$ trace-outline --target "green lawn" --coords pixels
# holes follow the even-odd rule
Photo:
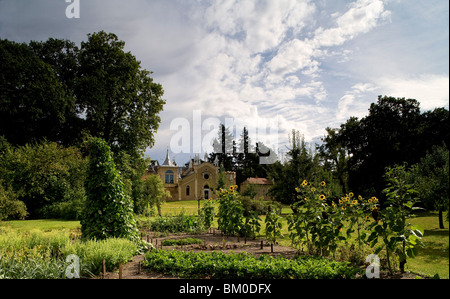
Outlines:
[[[444,223],[445,229],[439,229],[438,220],[438,215],[435,211],[431,213],[424,213],[415,218],[411,219],[412,224],[420,225],[424,230],[423,242],[425,243],[425,247],[419,249],[419,253],[417,257],[413,259],[409,259],[407,263],[407,268],[413,272],[429,276],[433,276],[437,273],[442,278],[449,279],[449,223],[445,221]]]
[[[79,221],[64,220],[56,219],[39,219],[37,220],[22,220],[4,221],[0,221],[0,227],[4,226],[19,230],[23,232],[25,231],[38,230],[46,232],[47,231],[59,230],[66,231],[78,230],[81,226]]]

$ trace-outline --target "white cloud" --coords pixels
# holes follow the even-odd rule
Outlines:
[[[429,110],[439,107],[449,107],[449,75],[422,74],[424,75],[405,77],[393,77],[387,76],[380,79],[378,83],[383,91],[385,95],[389,96],[411,98],[418,100],[420,102],[422,111]]]
[[[383,1],[379,0],[358,0],[350,5],[349,10],[337,18],[336,21],[337,26],[329,29],[318,28],[315,33],[315,42],[319,45],[328,47],[341,45],[345,42],[352,39],[358,35],[369,31],[376,27],[381,22],[388,20],[392,12],[385,10]]]

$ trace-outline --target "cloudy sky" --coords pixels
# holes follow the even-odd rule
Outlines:
[[[46,40],[50,37],[68,39],[78,43],[87,39],[87,34],[101,30],[114,33],[126,43],[126,48],[141,61],[142,67],[152,72],[154,80],[162,84],[165,91],[164,98],[167,102],[161,115],[162,122],[157,134],[155,146],[145,153],[162,162],[166,148],[182,129],[171,130],[170,124],[184,118],[190,126],[185,132],[190,136],[189,152],[171,154],[180,162],[184,162],[196,151],[191,141],[196,129],[192,115],[202,115],[198,122],[204,125],[201,133],[204,138],[210,131],[207,120],[218,119],[223,122],[228,118],[252,128],[258,133],[264,132],[261,127],[276,123],[278,136],[277,150],[285,151],[289,131],[297,128],[310,143],[318,142],[325,133],[325,127],[337,127],[351,116],[363,117],[367,113],[370,103],[375,102],[379,94],[420,100],[422,111],[449,106],[449,3],[445,0],[232,0],[80,0],[80,18],[66,18],[66,8],[71,4],[61,0],[0,0],[0,37],[16,41]],[[266,137],[273,133],[267,128]]]

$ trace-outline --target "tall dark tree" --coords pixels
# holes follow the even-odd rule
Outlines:
[[[235,142],[233,136],[228,128],[224,124],[220,124],[217,139],[214,140],[213,144],[213,148],[214,152],[211,154],[210,159],[215,160],[217,157],[219,164],[223,167],[225,171],[234,171],[234,156],[236,152],[236,147]]]
[[[292,130],[292,134],[290,136],[290,148],[287,154],[289,160],[283,163],[278,161],[270,165],[269,170],[269,176],[274,183],[270,191],[271,194],[276,200],[286,204],[290,204],[297,201],[297,193],[294,189],[299,186],[304,179],[308,179],[315,178],[317,173],[317,162],[308,148],[303,136],[296,130]]]
[[[328,136],[324,140],[328,144],[323,147],[330,155],[333,147],[343,147],[348,154],[348,163],[349,189],[360,194],[375,195],[383,198],[382,191],[386,185],[382,178],[386,168],[405,162],[411,165],[419,161],[433,145],[438,145],[448,139],[448,111],[442,108],[421,115],[419,101],[411,99],[378,96],[378,102],[371,104],[368,115],[360,120],[358,118],[352,117],[337,130],[328,132]]]
[[[153,82],[149,71],[141,69],[140,62],[129,52],[124,51],[125,42],[119,40],[116,34],[101,32],[88,34],[88,41],[81,43],[79,58],[80,65],[76,84],[75,93],[78,102],[86,118],[86,128],[90,135],[103,138],[111,147],[112,152],[124,151],[133,156],[154,144],[154,134],[159,126],[160,120],[159,113],[163,108],[165,101],[161,99],[164,90],[161,85]]]
[[[79,64],[79,49],[73,41],[50,38],[44,42],[31,41],[28,46],[42,61],[51,67],[56,77],[60,83],[65,93],[73,103],[70,110],[65,111],[65,120],[60,129],[59,142],[67,146],[75,145],[80,143],[82,138],[82,132],[84,128],[84,120],[80,106],[76,99],[74,88],[78,74]]]
[[[268,152],[265,146],[260,142],[255,145],[252,144],[252,141],[249,136],[249,133],[246,127],[244,127],[239,139],[237,149],[235,156],[235,160],[236,182],[238,185],[250,177],[267,177],[267,171],[265,165],[260,163],[260,158],[258,152],[260,147],[264,147],[264,153]]]
[[[26,44],[21,44],[5,40],[0,40],[0,136],[4,135],[9,142],[14,145],[22,145],[36,142],[45,138],[51,141],[59,141],[63,138],[62,129],[66,121],[66,117],[74,107],[74,99],[67,94],[53,69],[34,54]]]

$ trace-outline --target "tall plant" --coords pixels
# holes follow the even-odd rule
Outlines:
[[[131,200],[124,190],[124,185],[120,175],[116,169],[111,153],[110,148],[104,140],[99,138],[92,138],[88,141],[89,163],[86,184],[86,200],[81,222],[82,237],[86,239],[105,239],[111,237],[125,238],[132,240],[138,240],[138,235],[137,225],[134,218],[133,205]]]
[[[238,193],[236,185],[232,185],[228,190],[220,189],[219,196],[218,226],[221,231],[228,235],[234,235],[239,234],[243,225],[243,217],[244,209]]]
[[[413,226],[408,220],[414,210],[419,209],[413,205],[419,201],[414,195],[418,192],[412,189],[412,185],[407,183],[407,177],[406,166],[402,165],[387,169],[385,176],[387,183],[387,188],[384,189],[387,199],[386,204],[389,205],[380,212],[373,215],[376,221],[372,226],[373,231],[368,240],[373,248],[377,244],[379,237],[383,241],[382,245],[378,247],[375,253],[379,253],[385,247],[387,257],[388,269],[391,274],[393,272],[392,261],[393,254],[398,255],[400,270],[403,274],[406,262],[408,257],[414,258],[417,254],[417,247],[423,246],[421,239],[423,235],[423,229],[418,226]]]

